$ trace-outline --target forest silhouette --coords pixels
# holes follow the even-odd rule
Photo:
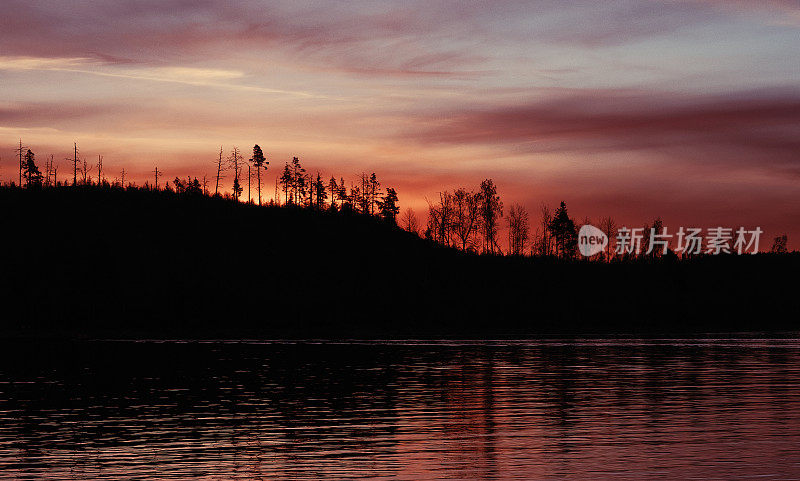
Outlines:
[[[41,173],[33,153],[19,142],[20,181],[0,187],[0,207],[4,224],[2,278],[4,332],[6,336],[210,337],[493,337],[545,335],[644,334],[795,329],[798,307],[790,283],[780,281],[796,274],[800,253],[786,253],[784,237],[774,254],[677,257],[673,254],[614,257],[607,251],[597,257],[609,262],[580,259],[575,255],[575,224],[563,203],[551,214],[543,210],[543,230],[530,242],[526,211],[514,204],[508,212],[508,247],[504,256],[497,239],[504,208],[491,179],[483,180],[478,191],[441,192],[438,202],[430,202],[426,227],[422,230],[410,210],[400,216],[397,192],[390,187],[382,191],[376,174],[364,174],[346,190],[344,180],[307,174],[296,157],[284,165],[272,200],[263,203],[261,170],[269,164],[257,145],[248,163],[236,148],[226,159],[220,149],[213,193],[208,179],[178,178],[159,184],[159,169],[154,169],[153,184],[136,185],[122,178],[109,181],[103,177],[102,156],[95,166],[95,181],[75,145],[70,179],[59,181],[52,156]],[[232,194],[220,194],[220,180],[233,170]],[[244,181],[250,183],[257,177],[258,188],[248,185],[248,201],[242,201]],[[243,165],[256,169],[244,178]]]

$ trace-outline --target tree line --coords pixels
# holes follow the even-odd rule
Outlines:
[[[72,156],[65,159],[72,164],[72,180],[58,181],[58,167],[52,154],[45,160],[43,173],[38,166],[35,154],[20,141],[15,151],[19,162],[19,185],[28,188],[89,185],[123,188],[138,188],[171,191],[181,194],[223,197],[240,202],[247,184],[247,204],[289,206],[357,213],[377,217],[397,225],[400,212],[397,191],[391,187],[382,190],[376,174],[363,173],[348,186],[343,177],[330,176],[326,181],[318,171],[314,174],[307,172],[297,156],[285,163],[280,175],[276,176],[274,196],[264,204],[262,197],[263,176],[270,165],[260,145],[254,145],[251,157],[246,160],[241,150],[234,146],[227,156],[221,146],[215,161],[214,192],[210,191],[208,178],[175,178],[170,182],[158,184],[163,172],[155,168],[153,182],[145,181],[141,188],[134,182],[125,182],[126,171],[122,169],[120,175],[109,182],[105,176],[103,157],[99,155],[96,165],[79,156],[78,143],[73,144]],[[570,258],[578,258],[578,232],[581,226],[593,223],[588,217],[579,223],[569,215],[566,204],[563,200],[555,210],[543,203],[540,208],[540,219],[532,233],[528,211],[521,204],[511,204],[505,216],[504,205],[492,179],[484,179],[476,190],[460,187],[452,191],[440,192],[436,201],[428,200],[427,224],[423,230],[414,211],[408,207],[398,222],[405,230],[441,245],[467,252],[494,255]],[[592,259],[604,261],[676,256],[671,250],[636,254],[617,254],[613,246],[617,225],[613,217],[601,217],[596,225],[610,239],[605,249]],[[648,245],[650,232],[661,232],[663,223],[660,217],[642,227],[643,244]],[[788,235],[783,234],[774,238],[770,253],[787,253]],[[234,174],[230,192],[222,192],[224,181],[228,172]],[[505,227],[506,235],[505,250],[501,246],[500,237],[501,225]],[[255,188],[256,197],[251,196]]]
[[[603,231],[609,241],[602,251],[590,258],[594,261],[611,261],[668,257],[677,258],[677,254],[671,249],[634,252],[617,253],[614,245],[618,226],[613,217],[608,216],[599,218],[596,224],[588,216],[579,222],[570,216],[565,202],[561,202],[555,210],[546,204],[541,204],[539,221],[532,232],[529,215],[525,207],[519,204],[512,204],[504,217],[504,206],[491,179],[485,179],[476,190],[461,187],[452,191],[440,191],[438,201],[428,201],[428,214],[426,226],[422,233],[415,213],[410,209],[406,209],[401,217],[400,223],[403,228],[445,246],[468,252],[495,255],[550,257],[565,259],[579,258],[578,237],[580,228],[584,225],[593,225]],[[661,233],[664,227],[661,218],[656,218],[650,223],[645,223],[641,229],[642,235],[641,244],[648,247],[652,232]],[[783,234],[774,238],[769,253],[787,253],[788,236]],[[504,252],[498,242],[500,225],[504,225],[507,238]]]
[[[564,201],[552,215],[549,207],[543,205],[541,227],[531,236],[529,215],[525,207],[519,204],[511,204],[504,219],[504,206],[492,179],[484,179],[477,190],[460,187],[453,191],[440,191],[438,201],[428,201],[428,213],[427,224],[422,234],[426,238],[448,247],[452,247],[468,252],[497,255],[504,254],[515,256],[553,256],[572,259],[577,253],[577,224],[568,214]],[[412,210],[407,209],[401,219],[402,226],[412,232],[419,232],[418,222]],[[499,237],[501,223],[505,224],[507,239],[505,253],[501,247]]]
[[[126,184],[126,170],[122,169],[119,177],[108,180],[103,169],[103,157],[99,156],[96,164],[90,163],[84,158],[79,158],[77,144],[73,145],[73,156],[65,159],[73,164],[72,180],[58,180],[58,167],[51,154],[45,162],[45,173],[40,170],[34,153],[20,141],[16,150],[19,160],[19,183],[9,182],[10,186],[19,186],[31,189],[60,186],[100,186],[122,188],[137,188],[168,191],[189,195],[202,195],[226,198],[240,202],[247,187],[247,203],[262,205],[306,207],[321,210],[333,210],[374,216],[396,224],[399,211],[399,198],[396,190],[391,187],[382,189],[376,173],[362,173],[359,178],[348,187],[343,177],[332,176],[326,181],[318,171],[314,174],[308,173],[297,156],[285,163],[283,171],[276,179],[274,196],[266,203],[262,197],[263,178],[270,164],[259,145],[254,145],[251,157],[246,160],[239,147],[233,147],[227,156],[221,146],[215,164],[214,191],[210,190],[207,175],[200,179],[190,176],[184,179],[176,177],[170,182],[159,183],[163,173],[156,167],[153,172],[152,183],[147,179],[141,187],[129,180]],[[225,178],[231,172],[233,176],[230,192],[223,192]]]

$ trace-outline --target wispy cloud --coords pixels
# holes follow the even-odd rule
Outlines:
[[[30,70],[64,72],[158,82],[169,82],[183,84],[271,94],[280,94],[311,98],[321,98],[322,96],[307,92],[270,88],[261,86],[232,83],[231,81],[244,78],[245,74],[238,70],[230,70],[171,66],[165,67],[129,66],[121,66],[114,63],[108,63],[92,58],[4,57],[0,57],[0,70]]]
[[[0,56],[0,70],[69,70],[89,67],[96,63],[96,60],[84,57],[66,58],[32,57],[19,57]]]
[[[789,164],[800,174],[800,159],[796,156],[800,148],[800,90],[790,88],[774,90],[743,92],[725,95],[681,95],[673,93],[637,91],[565,91],[555,98],[519,104],[467,109],[462,111],[433,113],[420,119],[421,128],[412,130],[403,137],[424,144],[477,144],[504,145],[510,150],[532,152],[584,152],[646,150],[665,152],[682,152],[684,160],[687,153],[703,158],[704,163],[772,166]]]
[[[733,13],[745,13],[744,18],[782,20],[793,26],[799,17],[795,0],[768,0],[760,3],[743,0],[620,0],[612,2],[581,0],[566,2],[555,0],[488,2],[439,1],[377,2],[327,2],[307,4],[282,0],[265,3],[246,0],[230,3],[203,0],[191,2],[166,2],[145,0],[133,3],[112,0],[76,2],[6,0],[4,10],[15,13],[0,19],[0,39],[5,54],[30,57],[91,58],[116,65],[145,64],[151,66],[187,65],[201,60],[231,57],[286,62],[307,70],[333,71],[360,76],[473,76],[492,69],[490,65],[504,49],[541,48],[554,44],[586,48],[623,45],[725,20]]]
[[[207,1],[164,4],[160,2],[139,2],[134,6],[126,2],[84,2],[58,8],[46,1],[34,3],[10,0],[5,9],[14,11],[16,20],[0,19],[0,35],[6,54],[32,57],[95,58],[112,63],[181,64],[210,57],[238,56],[254,51],[277,54],[285,61],[300,62],[307,68],[339,68],[343,71],[407,75],[442,74],[480,60],[480,56],[452,45],[449,39],[463,36],[463,32],[453,30],[455,14],[436,7],[423,13],[413,6],[396,6],[378,11],[365,5],[329,4],[310,6],[278,1],[265,8],[262,3],[245,1],[228,4]],[[86,21],[93,24],[90,32],[85,27]],[[446,24],[450,25],[449,31],[439,30]]]

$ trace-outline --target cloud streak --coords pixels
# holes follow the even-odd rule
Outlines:
[[[66,72],[126,79],[174,83],[259,93],[288,95],[309,98],[324,98],[324,96],[301,91],[279,89],[231,82],[244,78],[245,74],[241,71],[205,68],[173,67],[122,66],[89,58],[50,58],[28,57],[0,57],[0,70],[7,70],[11,71],[28,70],[59,72]]]
[[[292,2],[271,2],[267,9],[263,3],[244,1],[226,5],[215,2],[170,2],[167,9],[164,2],[81,2],[66,7],[45,1],[34,3],[11,0],[6,8],[16,12],[13,19],[0,19],[0,38],[8,55],[35,57],[92,58],[119,65],[142,63],[151,65],[194,62],[206,57],[258,50],[282,54],[282,59],[302,62],[308,67],[390,75],[440,75],[480,61],[481,57],[447,45],[448,35],[436,34],[437,22],[445,21],[444,12],[417,12],[412,8],[393,8],[388,11],[370,12],[329,4],[314,8],[297,6]],[[91,32],[86,29],[87,23],[92,25]]]
[[[705,164],[788,166],[800,173],[800,91],[794,88],[723,95],[690,96],[671,93],[600,91],[582,91],[565,93],[552,100],[534,101],[523,104],[469,109],[462,111],[429,114],[420,121],[425,127],[404,133],[404,138],[423,144],[449,144],[454,145],[477,144],[503,145],[510,149],[531,152],[579,152],[653,150],[702,156]]]
[[[334,70],[356,75],[411,76],[475,75],[486,70],[497,45],[514,46],[559,44],[580,47],[614,46],[669,34],[726,18],[732,12],[759,11],[791,23],[799,18],[795,2],[779,0],[760,2],[757,7],[742,1],[652,1],[624,0],[600,3],[583,0],[566,3],[554,0],[493,2],[388,2],[313,3],[304,5],[288,1],[219,3],[208,0],[167,2],[147,0],[128,2],[102,0],[76,2],[8,0],[4,5],[6,11],[15,13],[0,19],[0,37],[5,55],[45,58],[92,58],[108,64],[186,65],[211,57],[247,55],[254,52],[282,62],[293,62],[307,69]]]

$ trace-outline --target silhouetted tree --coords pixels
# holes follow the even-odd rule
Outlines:
[[[232,195],[234,199],[238,201],[242,195],[243,189],[239,182],[239,177],[235,175],[234,182],[232,188]]]
[[[253,156],[249,161],[256,167],[257,179],[258,204],[261,205],[262,202],[261,197],[261,179],[260,172],[261,168],[268,164],[260,146],[257,143],[253,148]]]
[[[409,207],[404,210],[401,220],[401,226],[407,231],[419,235],[419,227],[418,220],[413,210]]]
[[[386,194],[380,199],[376,201],[379,209],[379,214],[381,218],[394,224],[396,224],[396,218],[399,213],[398,198],[397,194],[394,188],[387,188]]]
[[[448,246],[452,246],[452,229],[453,223],[452,219],[453,213],[452,196],[448,191],[440,192],[440,199],[438,205],[428,201],[429,207],[427,229],[425,231],[429,233],[431,239],[443,245]]]
[[[280,182],[284,195],[284,204],[289,204],[289,194],[292,189],[293,182],[293,178],[292,173],[289,167],[288,163],[286,163],[283,171],[280,177]]]
[[[344,204],[348,202],[349,200],[347,193],[346,185],[343,177],[340,177],[339,188],[338,192],[337,197],[340,202],[340,206],[344,207]],[[352,211],[352,204],[351,209]]]
[[[369,212],[372,216],[375,212],[375,207],[380,194],[379,188],[380,184],[377,180],[376,174],[374,172],[369,176],[368,187]]]
[[[452,195],[452,215],[451,226],[452,232],[461,249],[465,251],[469,248],[474,247],[476,242],[475,236],[480,226],[481,193],[469,192],[463,187],[456,190]]]
[[[54,156],[51,154],[49,158],[46,162],[45,169],[45,186],[53,186],[57,185],[57,167],[54,161]]]
[[[331,198],[330,207],[331,210],[336,210],[337,206],[336,202],[339,194],[339,187],[337,181],[332,175],[328,182],[328,189],[330,193],[330,200]]]
[[[525,208],[518,204],[514,204],[510,207],[508,217],[509,255],[524,255],[529,235],[529,221],[528,214]]]
[[[495,253],[499,248],[497,244],[498,222],[503,215],[503,205],[497,192],[494,184],[491,179],[486,179],[481,184],[480,194],[481,196],[481,206],[480,210],[481,222],[481,228],[483,236],[483,246],[484,252]]]
[[[771,250],[771,252],[779,254],[784,254],[788,252],[788,238],[787,234],[783,234],[774,238],[774,241]]]
[[[89,174],[93,168],[93,166],[90,166],[85,158],[82,161],[82,167],[80,167],[80,172],[82,177],[81,184],[84,185],[89,185],[91,182],[91,178]]]
[[[574,257],[577,247],[577,232],[575,224],[568,214],[565,202],[561,201],[559,208],[554,213],[551,221],[548,227],[553,237],[556,254],[564,258],[570,258]]]
[[[371,200],[371,191],[370,178],[367,174],[362,172],[360,179],[360,187],[355,191],[351,189],[351,196],[359,212],[367,215],[372,213]],[[357,196],[353,194],[357,192]]]
[[[221,146],[219,152],[217,163],[216,176],[215,191],[214,196],[219,195],[219,187],[222,171],[224,170],[223,157],[223,146]]]
[[[78,163],[79,161],[77,155],[78,151],[77,147],[77,143],[75,141],[73,151],[73,158],[71,159],[65,159],[71,161],[73,164],[73,181],[72,185],[74,186],[77,185],[77,179]]]
[[[301,204],[306,195],[306,181],[305,170],[300,163],[298,157],[293,157],[291,164],[286,163],[282,174],[280,180],[285,196],[285,203],[290,204]]]
[[[175,188],[175,192],[181,194],[197,195],[201,195],[204,193],[200,181],[195,177],[193,180],[191,177],[187,177],[186,181],[183,181],[177,177],[173,181]]]
[[[293,195],[292,193],[293,202],[299,205],[302,203],[306,195],[306,176],[305,174],[306,170],[301,165],[298,157],[293,157],[291,166],[292,170],[292,181]]]
[[[228,158],[228,164],[234,169],[234,177],[233,190],[232,194],[234,199],[238,201],[243,191],[240,181],[241,171],[241,165],[243,158],[237,146],[234,146]]]
[[[352,195],[355,190],[351,183],[351,194],[349,194],[343,178],[340,178],[340,186],[339,184],[340,192],[340,210],[344,212],[356,212],[356,204]]]
[[[24,157],[27,151],[27,147],[23,145],[21,139],[19,139],[19,146],[13,151],[17,152],[19,161],[19,185],[22,186],[23,176],[23,171],[25,166],[25,162]]]
[[[615,222],[613,218],[609,216],[601,218],[598,226],[605,234],[608,239],[608,243],[605,249],[605,256],[606,260],[610,260],[614,253],[615,252],[612,245],[615,239],[615,230],[616,226]]]
[[[548,256],[552,254],[552,238],[549,227],[552,220],[552,216],[550,208],[547,204],[543,203],[540,206],[540,222],[535,239],[533,250],[534,254],[540,256]]]
[[[367,209],[365,199],[363,192],[359,186],[351,185],[350,192],[348,196],[350,200],[350,205],[355,213],[356,212],[363,213],[361,214],[367,213]]]
[[[101,155],[98,155],[98,161],[97,165],[98,175],[98,180],[97,182],[100,186],[103,182],[103,176],[102,178],[103,170],[103,159]]]
[[[319,210],[323,210],[325,207],[325,202],[327,199],[327,193],[325,184],[321,177],[320,173],[318,171],[316,178],[312,183],[312,189],[311,189],[314,193],[315,202],[314,207]]]
[[[24,165],[23,168],[23,175],[27,188],[37,188],[42,186],[42,175],[35,163],[35,154],[29,149],[25,152],[23,161]]]

